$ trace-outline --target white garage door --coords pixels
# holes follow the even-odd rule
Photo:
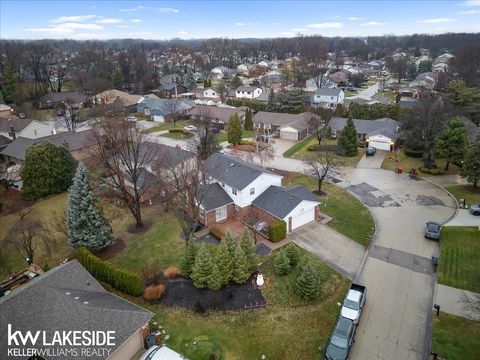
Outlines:
[[[159,122],[164,123],[164,117],[160,115],[154,115],[153,117],[153,121],[155,122]]]
[[[314,221],[315,218],[314,213],[314,208],[313,208],[309,210],[292,217],[292,230],[293,230],[312,221]],[[288,218],[287,220],[286,219],[288,225]]]
[[[280,138],[290,140],[298,140],[298,133],[296,132],[285,131],[281,130],[280,133]]]
[[[390,139],[388,138],[375,138],[373,137],[369,139],[369,147],[373,147],[380,150],[385,150],[389,151],[390,149]]]

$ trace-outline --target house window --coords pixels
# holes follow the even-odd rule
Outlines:
[[[227,217],[227,206],[224,206],[220,207],[215,210],[216,212],[216,219],[217,223],[219,221],[225,220]]]
[[[233,195],[237,195],[237,190],[233,188],[232,189],[232,193]]]
[[[254,195],[255,193],[255,188],[253,187],[254,188],[250,188],[250,195]]]

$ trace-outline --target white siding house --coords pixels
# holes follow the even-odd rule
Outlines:
[[[320,88],[316,90],[314,95],[313,102],[318,105],[325,108],[331,109],[335,109],[338,104],[344,104],[345,94],[341,89],[337,88],[333,89],[334,88]]]
[[[255,99],[262,93],[262,89],[257,87],[249,86],[241,86],[236,89],[236,93],[235,94],[236,98]]]

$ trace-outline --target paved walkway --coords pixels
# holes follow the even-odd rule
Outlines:
[[[453,219],[444,226],[480,226],[480,216],[475,216],[470,213],[468,209],[459,209],[459,210],[457,214],[454,219]]]
[[[440,311],[459,316],[469,318],[475,320],[480,320],[480,312],[473,312],[468,306],[468,301],[475,301],[480,302],[480,295],[466,290],[459,289],[452,287],[438,284],[436,289],[435,304],[440,305]]]
[[[364,155],[360,160],[357,165],[357,168],[377,168],[377,169],[381,168],[383,161],[385,157],[388,152],[386,151],[381,150],[377,150],[375,154],[372,156],[367,156],[365,153]]]
[[[307,250],[317,257],[351,279],[354,279],[360,266],[365,253],[365,248],[359,244],[329,227],[318,222],[314,222],[303,226],[293,231],[288,237],[299,246]]]

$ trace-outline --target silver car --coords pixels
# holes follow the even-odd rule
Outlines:
[[[433,239],[436,240],[440,240],[440,234],[441,226],[439,223],[431,221],[430,221],[426,223],[425,234],[425,238]]]
[[[471,214],[476,216],[480,216],[480,204],[474,204],[476,205],[471,205],[469,209],[469,210]]]

